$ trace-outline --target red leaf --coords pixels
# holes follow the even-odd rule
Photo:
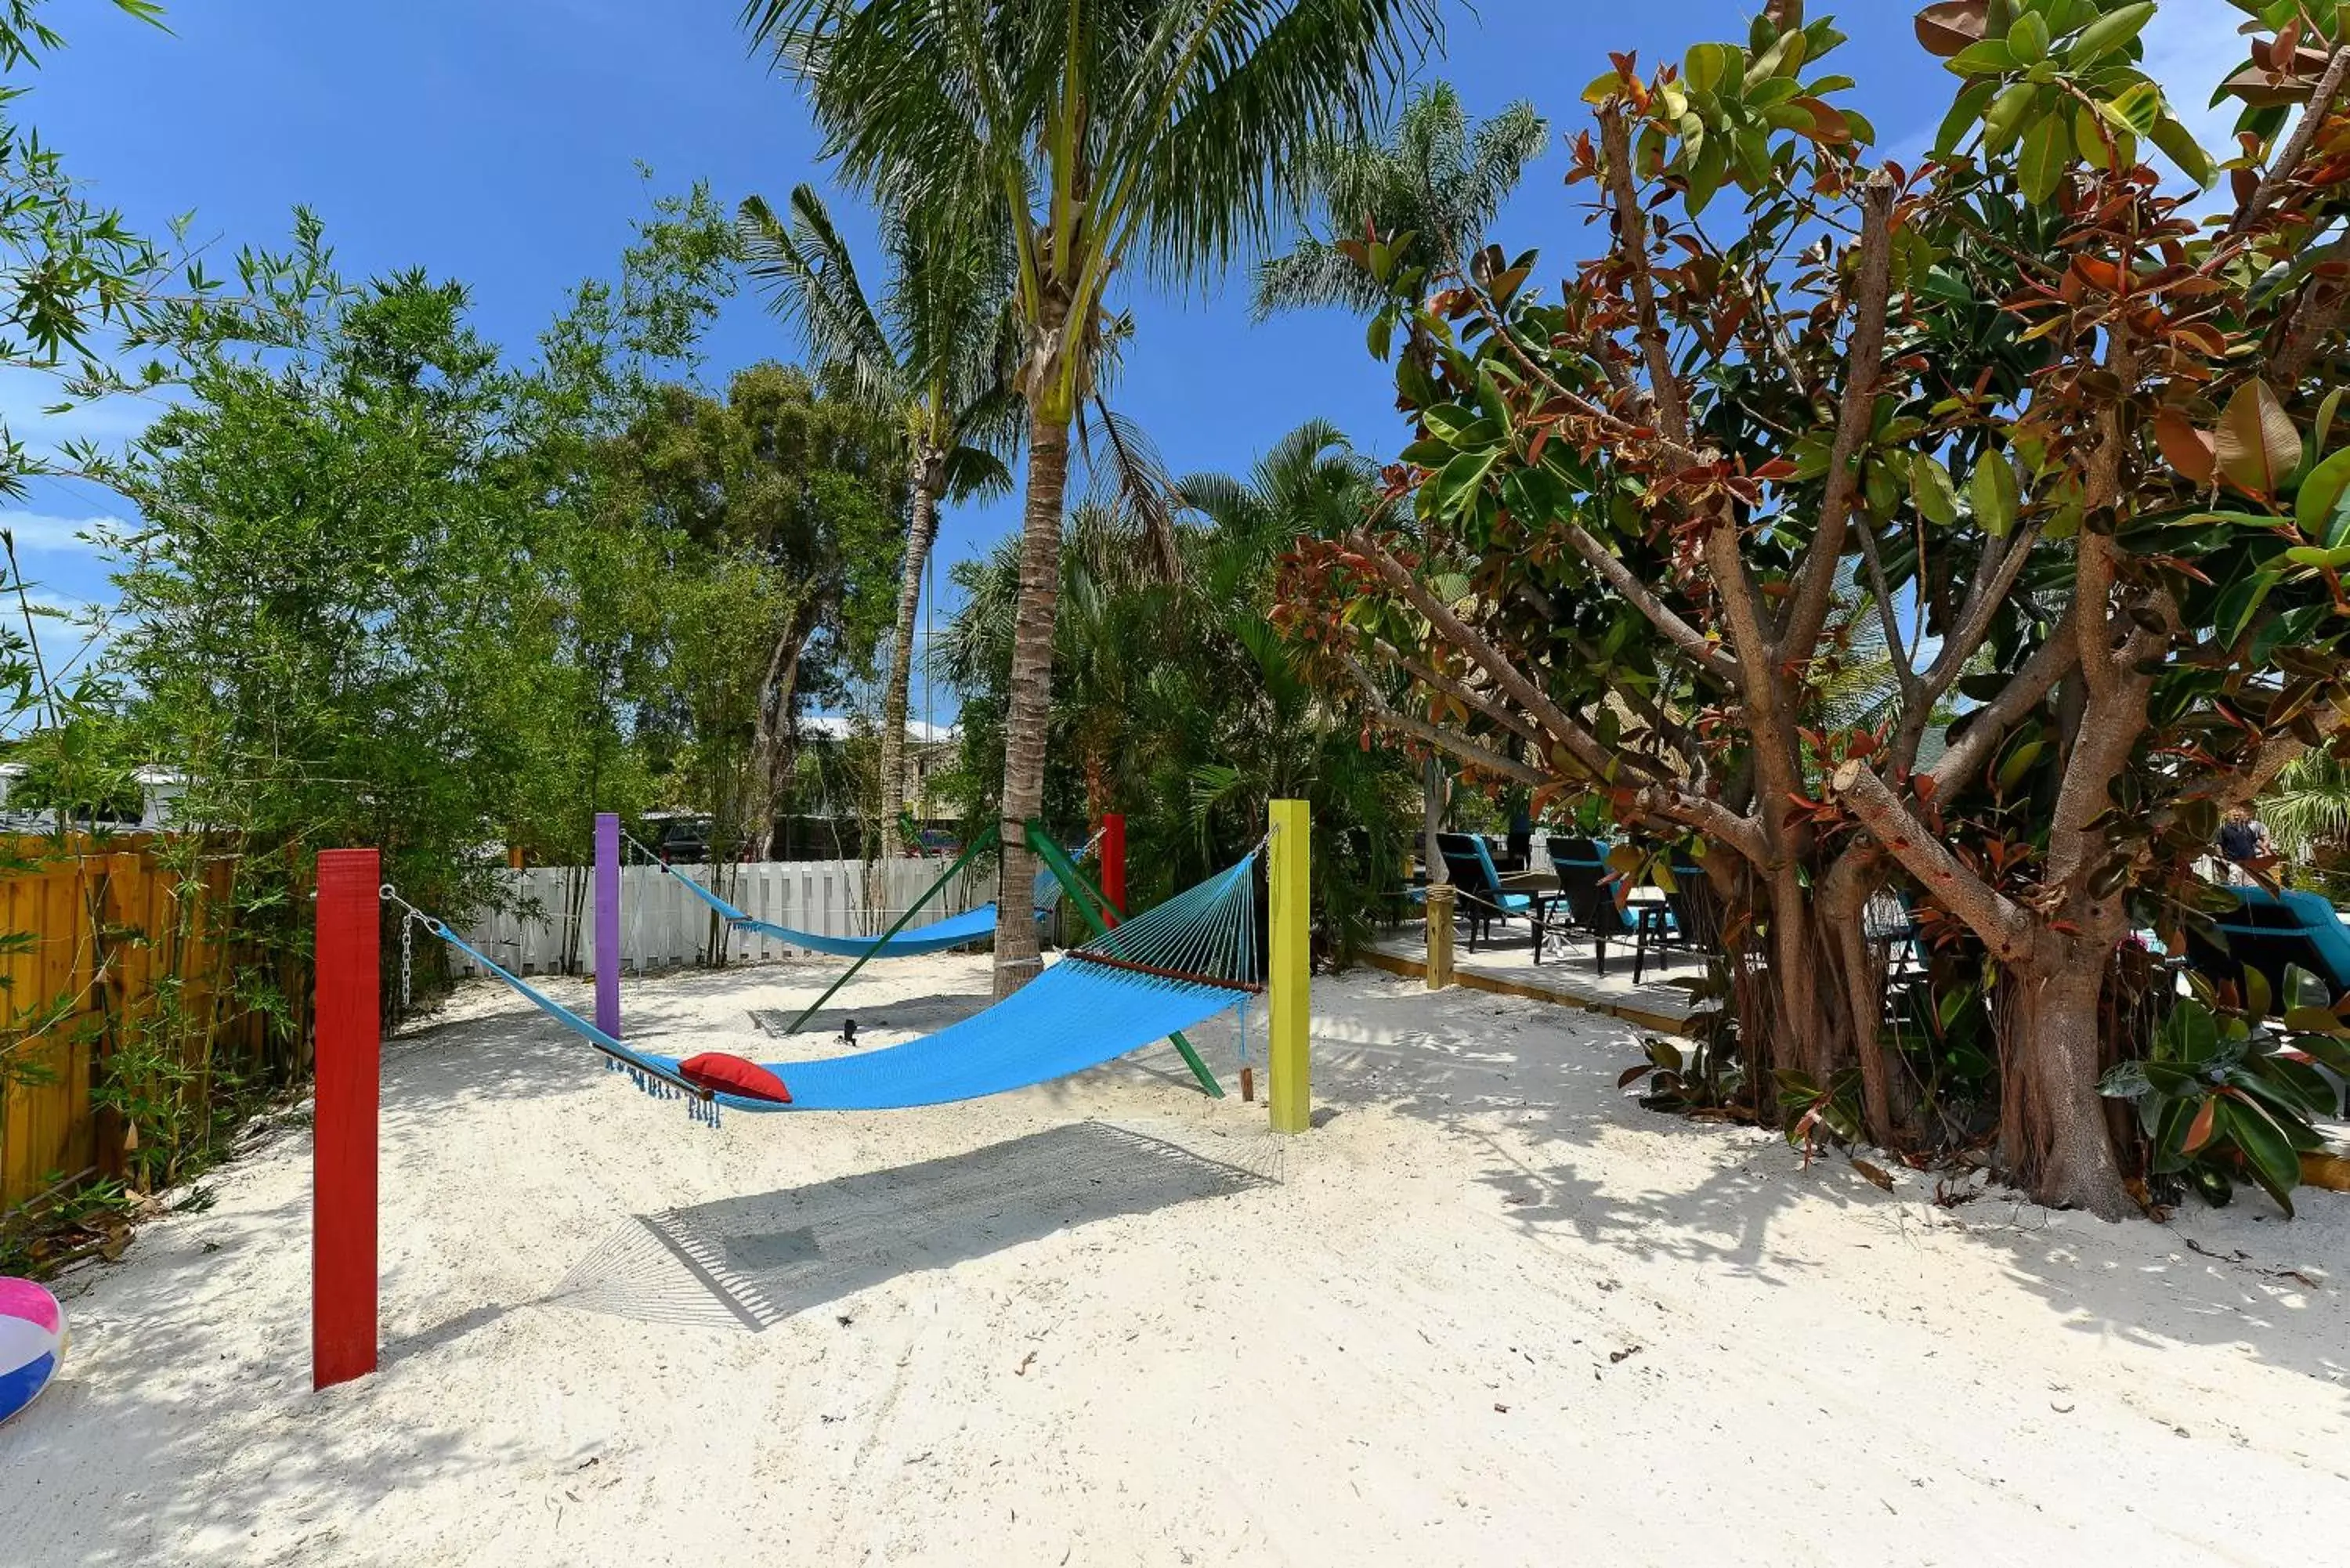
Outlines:
[[[2182,1147],[2183,1152],[2190,1155],[2199,1152],[2210,1142],[2215,1131],[2218,1096],[2207,1097],[2191,1123]]]
[[[2183,411],[2173,408],[2164,408],[2156,413],[2155,432],[2165,460],[2183,477],[2199,487],[2210,484],[2216,472],[2216,459],[2212,435],[2196,428]]]

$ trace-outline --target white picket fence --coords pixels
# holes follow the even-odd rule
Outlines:
[[[756,919],[826,936],[877,936],[931,887],[946,867],[937,859],[902,859],[868,867],[856,861],[775,862],[678,867],[707,888],[714,870],[719,895]],[[463,934],[494,961],[522,974],[561,971],[569,954],[582,971],[592,968],[592,867],[570,867],[504,871],[509,909],[485,918]],[[710,962],[713,912],[661,867],[635,865],[621,868],[620,945],[624,969],[635,971]],[[993,898],[993,877],[967,872],[921,909],[917,924],[967,911]],[[805,951],[759,933],[726,932],[728,961],[765,961]],[[868,870],[881,879],[885,903],[876,909],[865,903]],[[457,974],[477,973],[478,965],[455,954]]]

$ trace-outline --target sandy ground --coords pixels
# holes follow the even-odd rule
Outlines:
[[[1256,1108],[1187,1090],[1170,1052],[982,1104],[881,1116],[730,1117],[714,1132],[638,1095],[505,995],[481,985],[388,1049],[383,1156],[383,1366],[369,1379],[313,1396],[307,1351],[308,1132],[295,1116],[213,1179],[213,1203],[149,1229],[121,1262],[68,1282],[75,1347],[59,1385],[0,1438],[0,1563],[77,1564],[1384,1563],[2228,1563],[2328,1562],[2350,1535],[2350,1199],[2317,1193],[2290,1226],[2251,1199],[2162,1228],[2053,1216],[1997,1193],[1943,1210],[1921,1183],[1888,1194],[1762,1137],[1645,1115],[1616,1091],[1631,1036],[1606,1020],[1363,974],[1316,986],[1316,1131],[1277,1140]],[[746,1014],[813,994],[814,964],[680,976],[632,988],[631,1032],[774,1056]],[[855,997],[869,1043],[979,1006],[986,961],[958,956],[896,964]]]

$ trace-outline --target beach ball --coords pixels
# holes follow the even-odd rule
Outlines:
[[[52,1379],[66,1353],[67,1334],[63,1311],[56,1297],[43,1286],[26,1279],[0,1277],[0,1422],[5,1422],[32,1403]]]

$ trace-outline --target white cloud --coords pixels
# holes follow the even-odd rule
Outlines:
[[[69,518],[23,511],[0,512],[0,528],[11,533],[18,554],[94,554],[99,547],[86,535],[104,527],[122,528],[128,524],[123,518],[103,515]]]

